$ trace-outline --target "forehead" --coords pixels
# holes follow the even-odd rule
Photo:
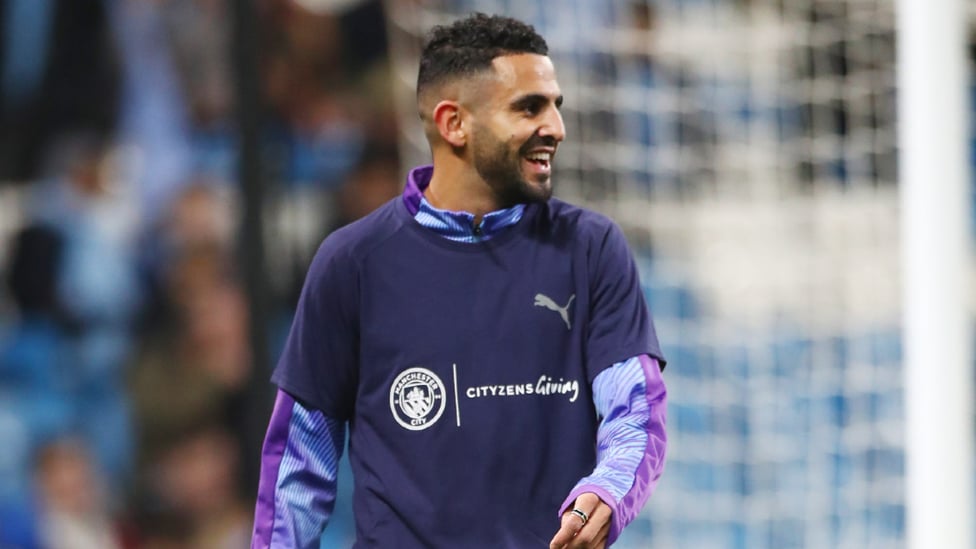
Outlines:
[[[494,79],[497,84],[496,89],[502,96],[519,95],[530,93],[546,95],[554,98],[559,96],[561,92],[557,81],[554,67],[549,57],[535,54],[519,54],[496,57],[492,62],[494,70]]]

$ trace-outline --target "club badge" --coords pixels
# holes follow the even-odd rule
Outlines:
[[[406,370],[397,376],[393,382],[390,393],[390,405],[393,416],[400,425],[409,430],[419,431],[428,428],[439,419],[445,409],[445,388],[440,378],[434,373],[426,368],[414,367]]]

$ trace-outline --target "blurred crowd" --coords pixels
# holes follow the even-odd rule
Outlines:
[[[383,7],[379,0],[255,0],[259,33],[246,38],[257,44],[261,105],[239,105],[233,55],[233,3],[222,0],[0,0],[0,274],[0,548],[245,548],[250,535],[257,454],[248,443],[264,435],[246,411],[271,403],[270,369],[287,328],[309,258],[328,232],[365,214],[398,193],[402,181],[390,87]],[[266,316],[258,321],[268,340],[268,357],[253,357],[249,300],[240,263],[242,249],[261,244],[239,238],[242,196],[237,176],[240,108],[260,109],[266,255],[270,271]]]

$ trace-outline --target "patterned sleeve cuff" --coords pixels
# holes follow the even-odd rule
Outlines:
[[[560,516],[582,493],[591,492],[599,496],[612,510],[610,534],[608,544],[616,540],[623,528],[636,517],[654,490],[663,468],[666,445],[666,390],[657,361],[646,355],[641,355],[615,365],[598,375],[593,384],[594,403],[602,420],[597,433],[597,465],[591,475],[580,480],[560,509]]]
[[[261,475],[259,481],[251,548],[288,547],[297,549],[318,548],[322,531],[330,518],[335,500],[338,465],[344,442],[345,427],[344,422],[325,416],[322,412],[307,408],[283,390],[279,390],[262,451]]]

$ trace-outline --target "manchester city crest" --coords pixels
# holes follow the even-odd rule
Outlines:
[[[400,425],[407,429],[418,431],[428,428],[439,419],[445,409],[445,389],[441,380],[435,373],[425,368],[415,367],[406,370],[397,376],[393,382],[390,393],[390,405],[393,416]]]

